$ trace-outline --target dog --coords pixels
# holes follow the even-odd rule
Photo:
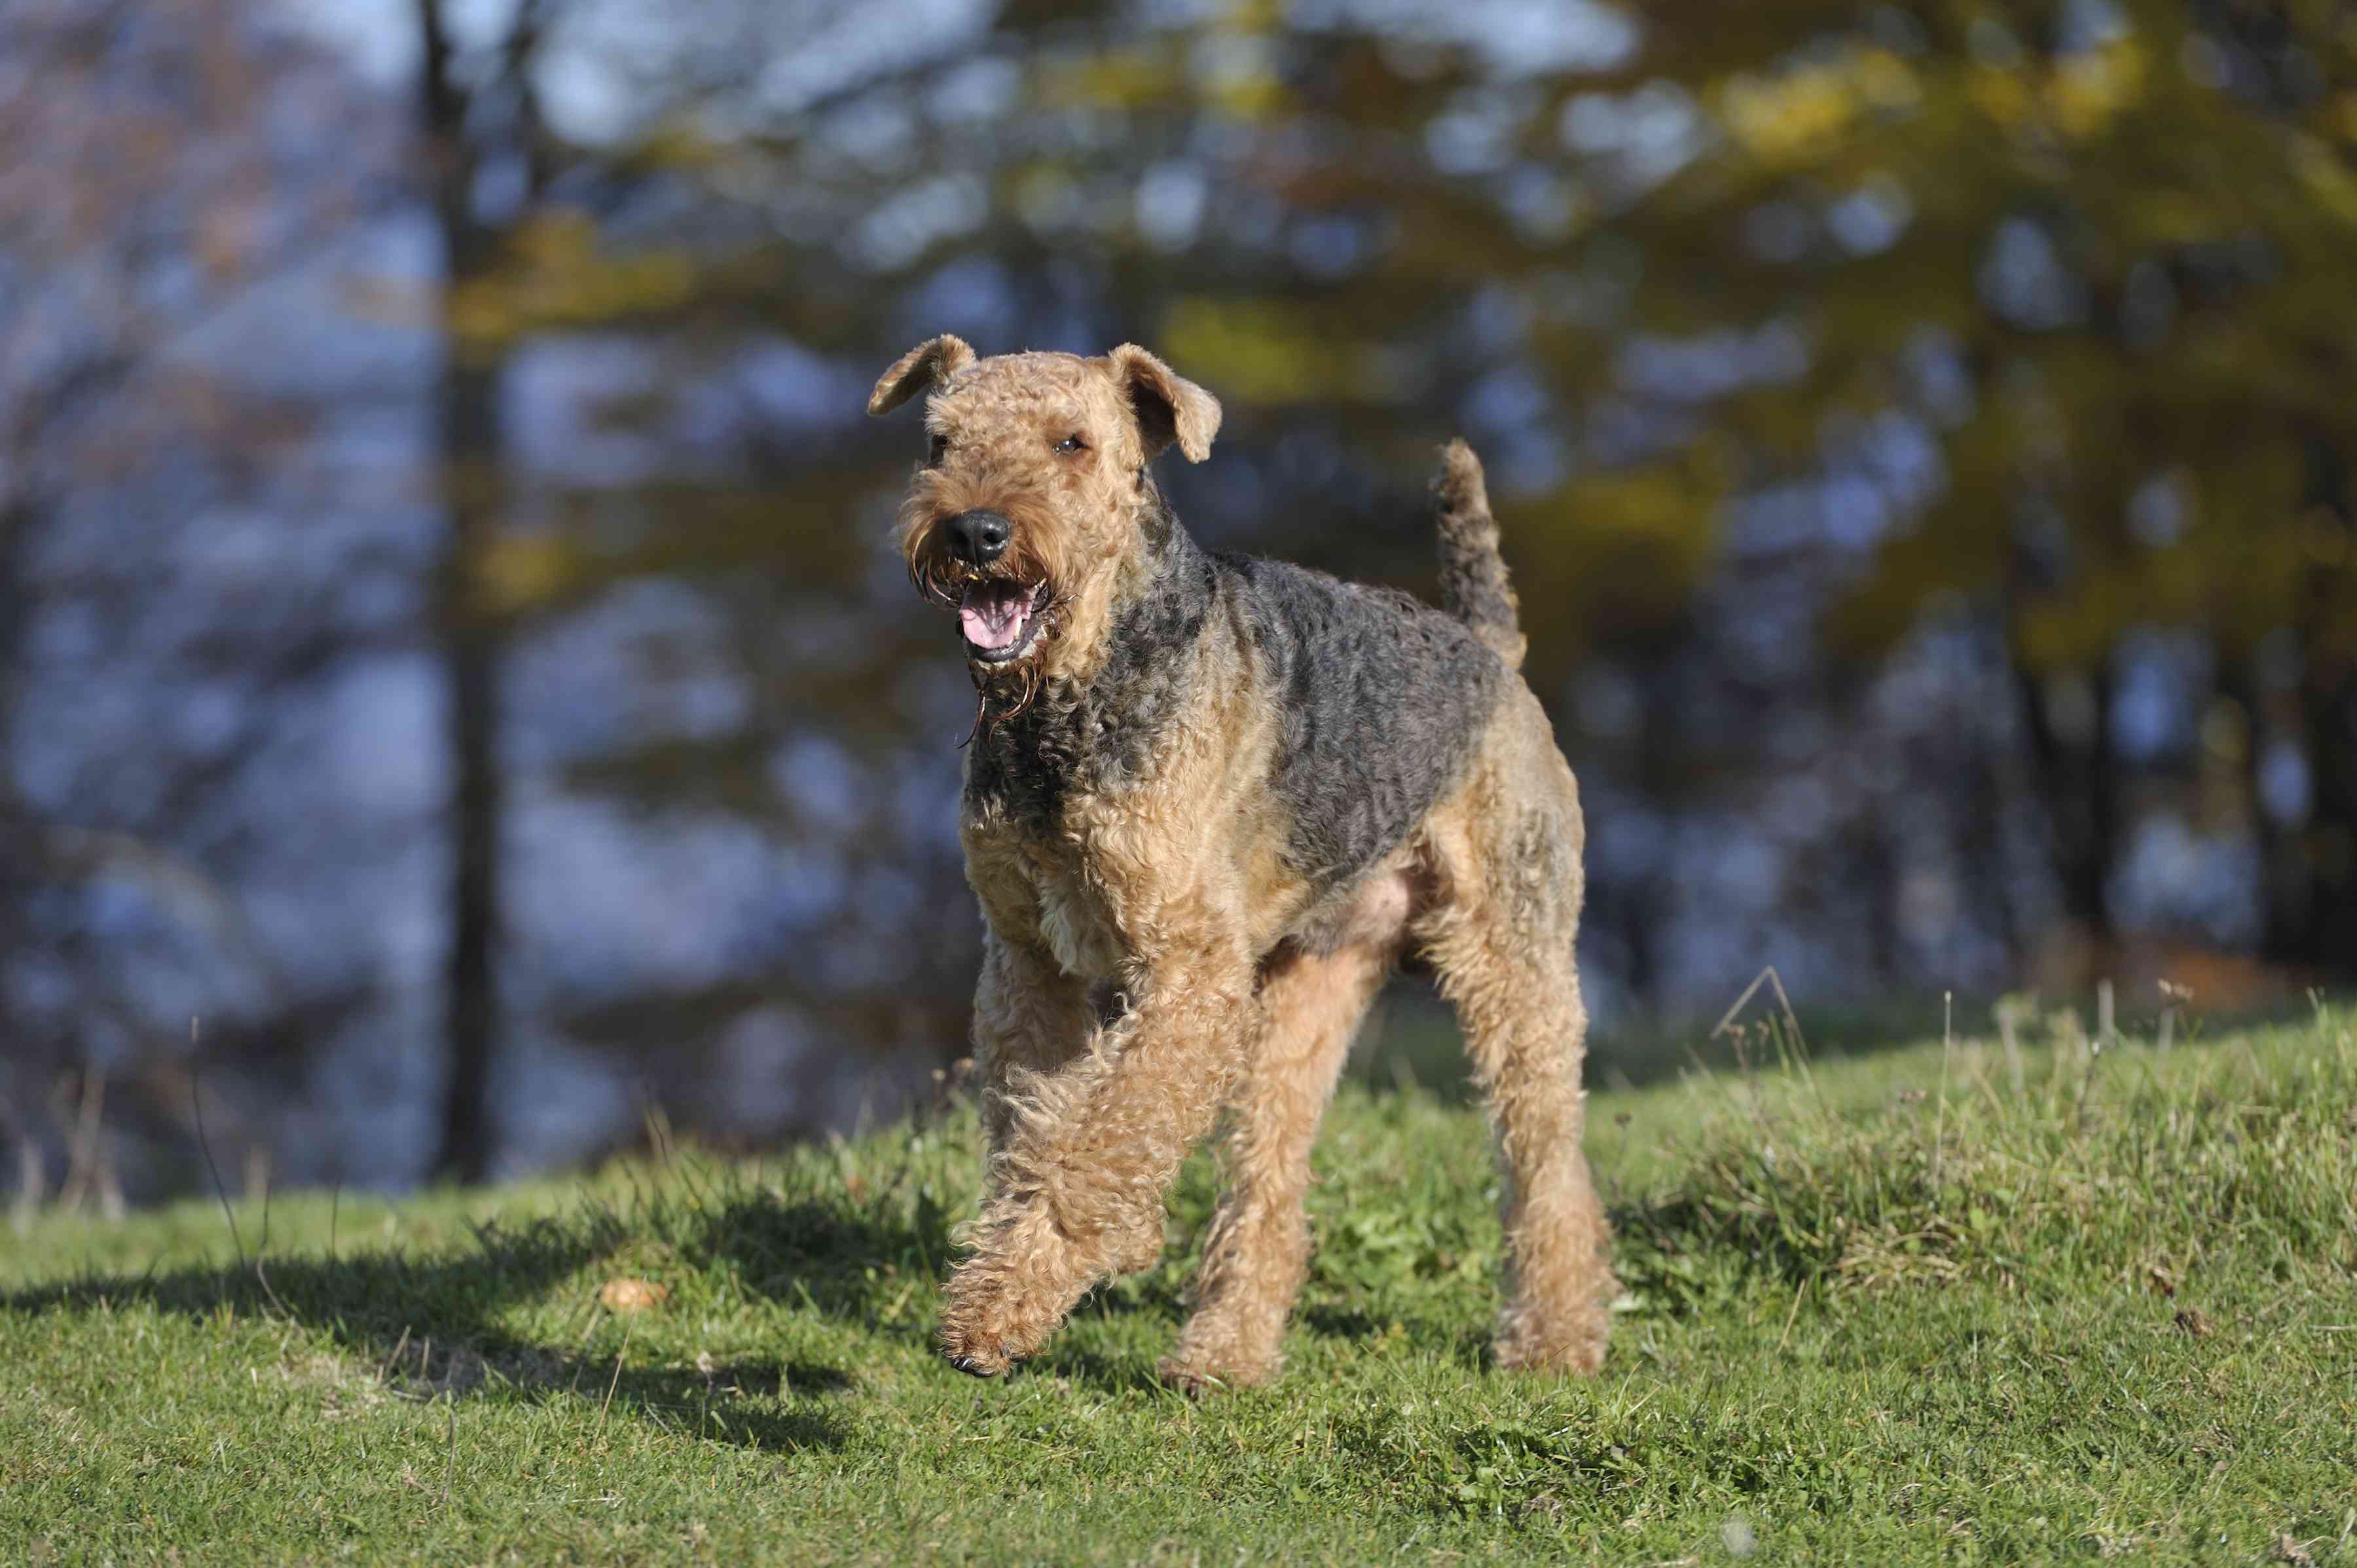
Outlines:
[[[1167,1190],[1189,1149],[1228,1112],[1227,1178],[1184,1326],[1159,1374],[1189,1392],[1264,1383],[1278,1370],[1285,1322],[1307,1271],[1310,1148],[1353,1034],[1383,982],[1405,957],[1425,960],[1458,1012],[1507,1174],[1508,1277],[1494,1346],[1500,1367],[1585,1375],[1601,1365],[1615,1292],[1607,1225],[1582,1146],[1585,1014],[1575,959],[1585,831],[1576,785],[1541,705],[1518,673],[1525,645],[1478,459],[1461,441],[1446,446],[1436,489],[1443,608],[1283,563],[1207,553],[1175,519],[1148,467],[1168,446],[1202,462],[1222,418],[1218,400],[1135,344],[1096,358],[1032,351],[986,358],[948,334],[920,343],[883,372],[866,407],[879,415],[922,396],[929,448],[899,507],[899,542],[921,596],[955,616],[980,708],[964,766],[961,843],[987,929],[972,1030],[989,1152],[985,1196],[946,1288],[938,1345],[961,1370],[993,1377],[1036,1352],[1092,1286],[1160,1256]]]

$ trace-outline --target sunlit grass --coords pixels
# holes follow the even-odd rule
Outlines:
[[[1095,1296],[1040,1360],[1004,1384],[973,1383],[929,1353],[937,1283],[976,1182],[975,1127],[967,1111],[769,1161],[631,1163],[585,1180],[385,1202],[311,1195],[274,1203],[266,1250],[241,1263],[219,1208],[189,1204],[114,1227],[51,1218],[0,1251],[0,1541],[69,1561],[1332,1561],[1534,1557],[1610,1562],[2029,1560],[2122,1553],[2169,1561],[2357,1560],[2357,1048],[2346,1013],[2175,1048],[1938,1045],[1810,1065],[1792,1041],[1756,1035],[1749,1070],[1594,1097],[1592,1151],[1620,1224],[1621,1318],[1605,1376],[1572,1386],[1498,1375],[1484,1362],[1499,1246],[1488,1138],[1475,1112],[1425,1093],[1347,1087],[1319,1148],[1318,1254],[1279,1385],[1193,1405],[1153,1384],[1213,1186],[1201,1159],[1181,1183],[1164,1265]],[[246,1205],[238,1224],[253,1249],[263,1216]]]

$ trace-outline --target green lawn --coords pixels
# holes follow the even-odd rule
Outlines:
[[[1319,1149],[1318,1257],[1276,1386],[1191,1404],[1152,1382],[1211,1190],[1200,1159],[1181,1186],[1164,1267],[1092,1298],[1043,1359],[1003,1383],[969,1380],[928,1350],[937,1283],[976,1180],[971,1112],[751,1165],[675,1158],[574,1181],[382,1202],[308,1195],[238,1213],[243,1267],[219,1208],[192,1203],[113,1227],[59,1218],[0,1243],[0,1560],[16,1561],[823,1562],[1729,1561],[2357,1560],[2357,1023],[2347,1012],[2174,1048],[2029,1049],[2018,1068],[1995,1045],[1930,1046],[1596,1096],[1592,1151],[1617,1212],[1626,1299],[1605,1376],[1570,1385],[1496,1374],[1483,1364],[1498,1248],[1487,1137],[1475,1112],[1423,1091],[1346,1088]],[[668,1294],[643,1311],[610,1310],[616,1282],[646,1282]]]

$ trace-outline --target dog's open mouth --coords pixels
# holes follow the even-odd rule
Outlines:
[[[970,659],[984,662],[1005,662],[1019,657],[1032,645],[1045,618],[1041,613],[1049,595],[1046,582],[1028,585],[1005,580],[984,579],[968,583],[959,601],[959,619]]]

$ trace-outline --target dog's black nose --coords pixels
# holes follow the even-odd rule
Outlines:
[[[978,566],[987,564],[1004,553],[1011,534],[1011,525],[1002,514],[985,510],[974,510],[951,517],[943,525],[952,553],[966,563]]]

